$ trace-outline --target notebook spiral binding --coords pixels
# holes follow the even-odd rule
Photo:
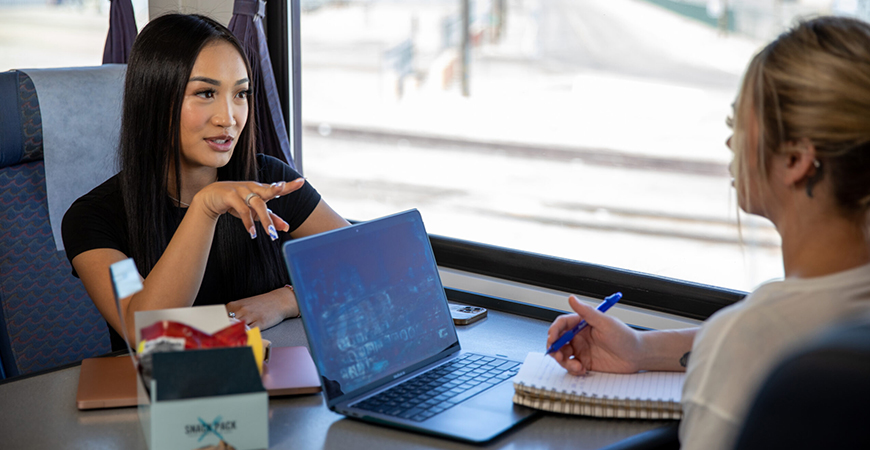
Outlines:
[[[514,403],[534,408],[563,414],[582,415],[607,418],[624,418],[673,420],[682,418],[682,411],[680,402],[648,399],[625,399],[616,397],[600,396],[593,393],[588,395],[584,393],[576,394],[564,390],[560,391],[540,388],[522,383],[514,383],[515,387]]]

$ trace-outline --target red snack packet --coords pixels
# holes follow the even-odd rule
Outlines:
[[[248,336],[244,322],[237,322],[214,333],[213,337],[223,344],[222,346],[231,347],[243,346],[247,345],[248,340]]]
[[[160,321],[150,326],[142,328],[141,333],[142,340],[149,341],[162,337],[181,338],[185,339],[185,350],[192,349],[203,349],[210,348],[243,346],[247,344],[247,336],[244,322],[237,322],[211,335],[188,325],[172,321]]]

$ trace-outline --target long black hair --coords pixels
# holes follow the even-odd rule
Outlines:
[[[180,172],[181,138],[180,125],[182,104],[187,84],[197,57],[206,45],[220,41],[230,43],[241,54],[249,80],[253,80],[250,65],[241,44],[227,28],[210,18],[198,15],[169,14],[151,20],[137,37],[132,48],[126,74],[119,152],[121,170],[119,175],[127,220],[130,252],[143,276],[147,276],[165,250],[178,221],[178,204],[169,198],[169,176],[174,177],[176,192],[180,194],[182,182]],[[277,242],[272,243],[263,232],[252,242],[239,219],[224,213],[218,220],[213,251],[217,249],[221,268],[228,279],[223,290],[227,295],[226,301],[256,295],[286,284],[289,278],[281,263]],[[228,164],[218,169],[218,181],[257,180],[256,144],[253,95],[249,95],[247,123],[239,135],[233,154]]]

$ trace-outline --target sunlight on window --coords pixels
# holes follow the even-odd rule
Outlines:
[[[0,71],[15,69],[87,66],[101,65],[109,24],[110,3],[106,0],[59,0],[47,2],[43,0],[0,0]],[[133,4],[139,30],[147,21],[147,0],[133,0]]]
[[[749,291],[763,281],[782,276],[779,237],[768,220],[744,216],[742,235],[738,232],[737,211],[727,167],[732,155],[724,144],[731,131],[725,126],[743,71],[753,54],[800,15],[843,9],[846,2],[723,2],[700,0],[477,0],[469,3],[468,52],[462,52],[462,0],[303,2],[302,29],[304,159],[306,174],[335,208],[348,218],[364,220],[410,208],[420,209],[431,233]],[[463,85],[463,60],[468,64]]]

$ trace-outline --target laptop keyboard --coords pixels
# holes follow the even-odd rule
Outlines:
[[[466,354],[461,357],[402,383],[352,406],[361,409],[420,422],[446,410],[459,403],[478,394],[515,375],[519,370],[521,363],[477,354]]]

